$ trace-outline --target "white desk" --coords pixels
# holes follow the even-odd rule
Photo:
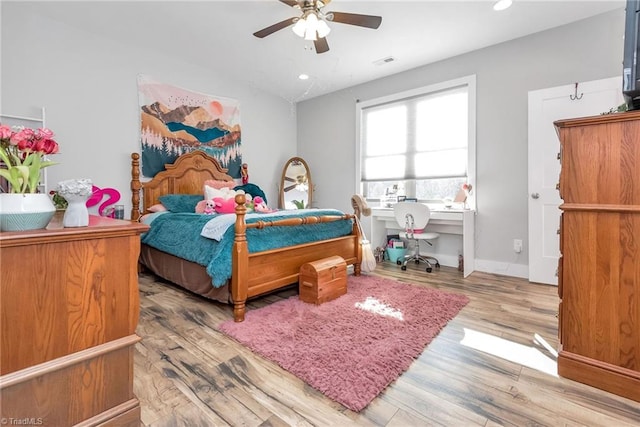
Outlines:
[[[473,272],[475,263],[474,239],[475,211],[469,210],[451,209],[441,208],[443,209],[432,208],[431,217],[427,226],[426,231],[439,233],[443,235],[458,235],[462,237],[461,250],[464,260],[464,269],[463,274],[465,278]],[[391,234],[397,234],[401,229],[394,217],[393,209],[377,207],[372,209],[369,234],[373,248],[386,245],[386,235]],[[442,265],[457,267],[459,248],[455,253],[451,253],[451,247],[449,253],[437,253],[429,254],[436,256]],[[437,241],[434,241],[434,247],[437,247]]]

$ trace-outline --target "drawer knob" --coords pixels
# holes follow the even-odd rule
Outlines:
[[[539,193],[532,193],[531,196],[534,199],[538,199],[540,197]]]

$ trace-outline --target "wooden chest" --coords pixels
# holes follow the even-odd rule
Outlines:
[[[309,303],[320,304],[337,298],[347,293],[347,272],[346,263],[342,257],[338,256],[333,256],[304,264],[300,267],[299,286],[299,298],[303,301]]]

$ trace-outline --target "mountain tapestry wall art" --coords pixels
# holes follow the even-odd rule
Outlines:
[[[163,170],[166,163],[173,163],[180,155],[196,150],[201,150],[217,159],[221,166],[228,169],[228,174],[235,178],[241,178],[241,134],[239,102],[232,99],[202,94],[155,81],[147,76],[138,75],[138,86],[140,110],[142,173],[144,177],[152,177]]]

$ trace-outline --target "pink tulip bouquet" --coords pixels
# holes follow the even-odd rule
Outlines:
[[[58,153],[59,148],[58,144],[53,138],[53,132],[47,128],[33,129],[21,127],[12,128],[6,125],[0,125],[0,159],[5,164],[0,170],[0,176],[6,179],[10,185],[10,193],[36,193],[40,176],[40,171],[44,168],[58,163],[46,159],[46,155]]]

